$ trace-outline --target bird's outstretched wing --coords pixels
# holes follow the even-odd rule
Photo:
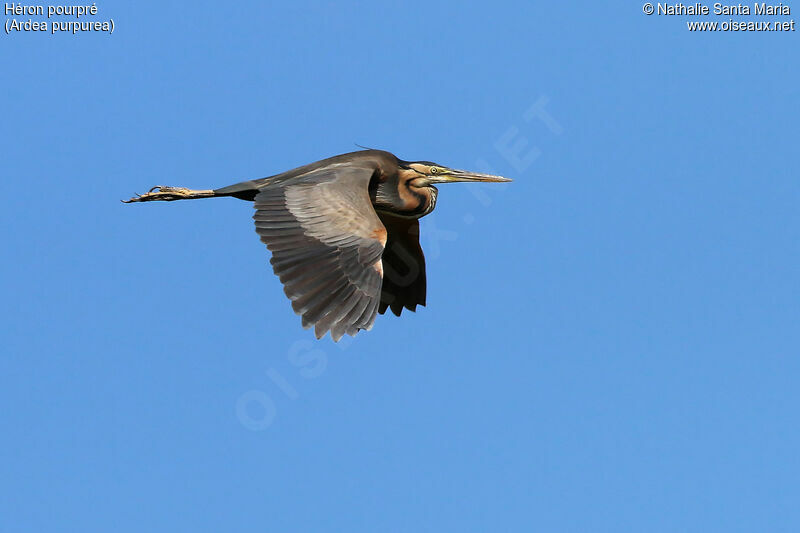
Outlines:
[[[424,255],[419,242],[419,220],[394,216],[380,212],[379,216],[388,233],[388,238],[382,258],[383,270],[383,283],[379,311],[382,315],[389,307],[395,315],[400,316],[403,307],[415,312],[417,305],[425,306],[426,298],[426,276]]]
[[[272,254],[271,262],[274,272],[280,279],[295,311],[301,315],[304,329],[315,325],[316,338],[320,338],[330,331],[333,339],[338,341],[343,334],[355,335],[360,329],[371,329],[379,306],[383,271],[381,257],[388,234],[371,204],[368,188],[374,169],[348,166],[318,169],[286,182],[269,184],[261,188],[255,199],[256,212],[254,218],[257,232]]]

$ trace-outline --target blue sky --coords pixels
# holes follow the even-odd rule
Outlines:
[[[645,16],[639,3],[572,2],[351,4],[239,2],[234,5],[202,1],[100,3],[98,19],[115,19],[114,35],[1,34],[4,262],[0,371],[0,531],[475,531],[620,532],[799,531],[798,294],[799,233],[797,161],[800,55],[797,33],[689,33],[683,17]],[[337,344],[315,340],[291,311],[252,225],[250,204],[232,199],[124,206],[119,200],[158,184],[216,188],[356,149],[356,143],[455,167],[501,173],[516,180],[505,186],[442,185],[436,211],[421,222],[428,263],[428,307],[400,318],[380,316],[373,330]]]

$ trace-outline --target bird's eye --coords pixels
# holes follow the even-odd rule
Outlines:
[[[436,167],[431,167],[430,172],[432,173],[430,174],[435,174],[439,172],[439,169]]]

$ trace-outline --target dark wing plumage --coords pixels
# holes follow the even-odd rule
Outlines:
[[[371,329],[379,306],[382,280],[381,255],[386,244],[387,232],[374,210],[369,197],[368,186],[375,168],[333,165],[283,182],[275,182],[263,186],[255,197],[255,229],[272,254],[271,262],[274,272],[280,279],[295,311],[301,315],[304,329],[314,325],[317,339],[330,330],[333,339],[338,341],[343,334],[355,335],[360,329]]]
[[[383,268],[383,283],[379,313],[383,314],[389,307],[395,315],[400,316],[404,307],[415,312],[417,305],[425,306],[426,296],[426,276],[424,255],[419,242],[419,220],[415,219],[392,216],[381,212],[379,216],[388,233],[387,242],[382,256]]]

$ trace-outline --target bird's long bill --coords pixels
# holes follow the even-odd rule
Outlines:
[[[472,172],[461,170],[449,170],[448,172],[437,176],[432,176],[431,183],[472,182],[510,182],[513,180],[501,176],[486,174]]]

